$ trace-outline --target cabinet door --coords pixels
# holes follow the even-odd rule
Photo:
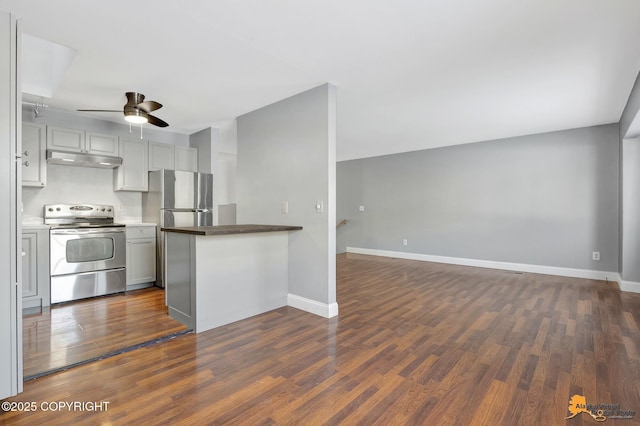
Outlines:
[[[123,159],[123,164],[114,170],[114,191],[148,191],[148,144],[147,140],[127,139],[122,138],[119,144],[119,151],[120,155]]]
[[[84,131],[72,129],[67,129],[48,126],[47,129],[47,148],[52,148],[76,152],[84,152]]]
[[[22,280],[23,278],[22,295],[23,298],[38,296],[37,275],[37,233],[22,233],[22,249],[23,253],[22,258]]]
[[[142,238],[138,239],[131,239],[127,240],[126,284],[130,285],[153,282],[156,280],[156,238]]]
[[[46,126],[32,123],[23,123],[22,128],[22,186],[29,186],[42,187],[46,186]]]
[[[117,156],[119,151],[118,140],[118,136],[100,134],[87,132],[86,135],[86,151],[90,153],[96,154],[109,155]]]
[[[198,172],[197,159],[197,149],[189,147],[175,146],[175,170]]]
[[[174,145],[153,142],[149,142],[149,170],[152,171],[164,169],[174,170]]]

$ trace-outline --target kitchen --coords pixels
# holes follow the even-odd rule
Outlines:
[[[118,190],[118,168],[108,168],[65,165],[64,160],[46,161],[47,148],[69,151],[70,142],[97,137],[112,142],[113,150],[107,154],[118,157],[118,141],[127,141],[135,148],[142,146],[146,157],[124,157],[125,164],[150,165],[150,170],[186,170],[189,175],[200,168],[211,171],[211,162],[217,160],[216,184],[209,173],[209,204],[214,200],[219,204],[214,215],[212,204],[206,224],[210,225],[219,218],[218,210],[222,212],[222,219],[233,223],[235,214],[233,182],[235,152],[217,152],[215,157],[197,154],[207,154],[223,145],[216,138],[218,132],[208,129],[195,135],[192,142],[196,147],[188,146],[189,136],[145,128],[145,139],[139,139],[140,127],[133,129],[136,133],[129,133],[129,126],[56,110],[40,108],[36,116],[34,106],[25,103],[23,107],[23,184],[22,188],[23,208],[23,273],[26,281],[34,284],[24,286],[23,310],[26,314],[24,322],[25,378],[96,357],[114,349],[107,336],[100,335],[101,343],[92,345],[106,348],[102,352],[93,348],[79,358],[74,347],[87,346],[87,339],[91,334],[86,322],[72,326],[73,344],[61,345],[59,341],[70,342],[69,333],[65,334],[58,330],[37,330],[37,325],[67,329],[71,326],[51,318],[46,321],[40,315],[41,310],[47,315],[69,316],[61,313],[83,302],[59,305],[49,311],[50,302],[66,302],[70,297],[57,297],[54,284],[49,292],[49,227],[57,222],[65,212],[56,211],[61,204],[76,205],[98,205],[107,210],[113,207],[109,221],[122,226],[122,236],[116,237],[121,243],[118,267],[124,267],[125,256],[127,261],[126,286],[127,294],[134,294],[133,290],[148,288],[161,283],[156,272],[156,243],[160,235],[155,222],[143,222],[143,190],[148,181],[146,171],[140,181],[127,182],[131,190]],[[179,325],[167,324],[168,317],[147,328],[147,333],[121,340],[121,345],[137,344],[176,332]],[[48,335],[44,340],[52,353],[43,354],[43,333]],[[126,289],[122,278],[122,286],[105,292],[120,293]],[[64,238],[68,236],[52,236],[52,240]],[[91,304],[108,302],[94,299]],[[62,278],[70,271],[61,270]],[[77,211],[70,216],[79,216],[82,211]],[[123,150],[127,155],[137,152]],[[83,296],[96,296],[100,294],[86,294]],[[51,243],[52,252],[57,244]],[[114,325],[118,319],[110,318]],[[134,177],[142,176],[139,172]]]
[[[288,282],[280,288],[278,302],[325,317],[336,316],[338,311],[335,299],[335,116],[335,87],[325,84],[278,102],[272,105],[238,117],[238,157],[244,160],[238,164],[235,176],[223,161],[218,161],[220,175],[230,177],[220,182],[221,189],[217,199],[214,186],[214,210],[218,210],[218,219],[233,221],[234,203],[220,204],[225,192],[231,182],[235,182],[239,208],[236,215],[238,223],[303,226],[304,230],[293,232],[285,241],[285,253],[279,259],[287,264],[284,275],[279,275]],[[59,193],[67,193],[71,202],[81,196],[89,203],[115,205],[114,221],[140,225],[144,219],[142,195],[139,188],[131,192],[114,191],[114,184],[119,184],[117,170],[51,164],[47,166],[47,182],[45,187],[25,187],[23,219],[32,225],[40,226],[42,205],[59,203]],[[70,125],[85,131],[100,131],[103,135],[108,133],[100,125],[120,130],[120,141],[139,141],[129,136],[127,125],[103,122],[67,113],[49,110],[39,117],[46,124],[53,123],[55,128],[70,129]],[[220,158],[231,159],[227,152],[220,152],[220,142],[214,139],[220,134],[214,129],[206,129],[188,137],[199,152],[209,150]],[[25,123],[37,120],[33,111],[27,107],[24,111]],[[70,124],[54,120],[69,116]],[[264,137],[274,141],[267,145],[262,142]],[[291,207],[284,211],[281,200]],[[150,128],[145,134],[156,137]],[[203,163],[202,158],[198,154],[198,162]],[[127,165],[125,152],[123,166]],[[118,211],[124,206],[124,215]],[[228,161],[227,165],[234,165],[234,161]],[[300,178],[291,180],[292,175]]]

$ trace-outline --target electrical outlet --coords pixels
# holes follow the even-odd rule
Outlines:
[[[124,204],[119,204],[118,208],[120,212],[123,212],[125,209]]]
[[[592,260],[597,261],[601,260],[600,259],[600,252],[592,252]]]
[[[361,205],[359,207],[359,211],[362,212],[366,211],[365,210],[365,206]]]
[[[402,242],[403,246],[407,246],[408,244],[408,243],[407,239],[403,239]]]

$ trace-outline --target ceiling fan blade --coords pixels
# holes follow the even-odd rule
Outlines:
[[[148,123],[159,127],[165,127],[169,126],[169,124],[162,120],[154,116],[149,114],[148,117]]]
[[[137,108],[149,113],[155,110],[162,108],[162,104],[159,103],[155,101],[145,101],[136,105]]]
[[[89,109],[78,109],[75,111],[82,112],[120,112],[121,114],[122,110],[107,110]]]

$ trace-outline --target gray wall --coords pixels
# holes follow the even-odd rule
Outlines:
[[[335,304],[335,88],[330,85],[323,85],[239,117],[237,123],[237,211],[238,223],[279,224],[302,225],[304,230],[289,233],[289,293],[326,304]],[[289,202],[289,214],[281,214],[281,204],[284,200]],[[324,213],[317,213],[315,206],[320,199],[324,204]]]
[[[189,145],[194,148],[198,148],[198,171],[204,173],[212,173],[212,132],[217,131],[217,130],[210,127],[189,135]]]
[[[606,271],[618,271],[618,225],[619,137],[617,124],[606,125],[349,161],[338,163],[338,220],[345,218],[350,222],[338,230],[338,251],[343,251],[346,246],[465,258]],[[592,251],[601,252],[601,261],[592,261]],[[401,245],[404,238],[408,240],[408,246]],[[364,204],[364,213],[357,209]]]

